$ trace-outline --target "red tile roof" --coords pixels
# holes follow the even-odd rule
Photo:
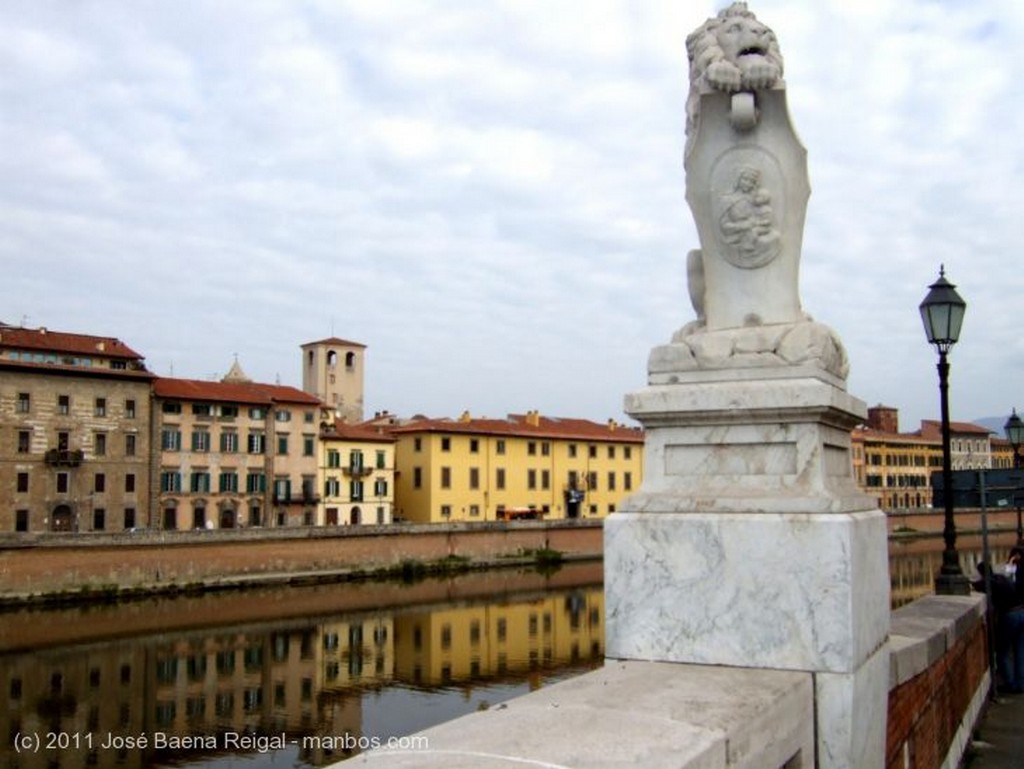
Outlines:
[[[356,424],[349,424],[340,419],[336,419],[333,425],[321,434],[328,439],[337,439],[357,441],[394,443],[397,439],[384,427],[367,422]]]
[[[641,429],[614,423],[598,423],[583,419],[536,416],[536,424],[532,424],[530,415],[511,414],[505,419],[419,419],[403,425],[388,428],[393,434],[436,433],[449,433],[568,439],[586,441],[620,442],[642,444],[645,438]]]
[[[52,331],[45,328],[31,329],[18,327],[2,326],[0,330],[0,348],[53,352],[62,354],[85,355],[109,358],[143,360],[141,355],[116,338]]]
[[[974,434],[980,437],[993,434],[993,431],[978,425],[969,423],[950,421],[950,432],[954,434]],[[941,440],[941,422],[937,420],[921,420],[921,429],[917,432],[924,436],[929,437],[936,436]]]
[[[223,402],[256,405],[272,405],[276,403],[287,403],[313,406],[322,404],[318,398],[294,387],[246,382],[222,382],[158,377],[154,382],[154,393],[157,397],[181,400]]]

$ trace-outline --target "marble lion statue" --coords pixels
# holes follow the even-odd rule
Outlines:
[[[698,121],[701,94],[713,91],[723,91],[731,93],[769,88],[779,84],[783,74],[783,61],[775,34],[749,11],[745,2],[735,2],[687,36],[686,44],[690,68],[690,88],[687,103],[686,136],[691,140]]]

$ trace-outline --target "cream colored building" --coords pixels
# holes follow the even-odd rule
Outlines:
[[[116,531],[144,525],[150,497],[150,385],[153,375],[145,369],[143,357],[116,338],[84,335],[0,325],[0,532],[55,531]]]
[[[317,522],[329,526],[363,524],[387,524],[392,522],[395,484],[395,438],[382,427],[370,425],[350,425],[338,418],[330,427],[323,429],[320,435],[320,486],[323,496],[322,513]]]

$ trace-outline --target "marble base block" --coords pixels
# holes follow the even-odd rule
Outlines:
[[[854,674],[886,642],[890,615],[886,520],[879,510],[848,513],[636,513],[627,508],[605,520],[606,645],[608,658],[664,661]]]
[[[861,769],[865,767],[881,767],[885,765],[886,723],[884,704],[888,702],[889,682],[890,652],[887,643],[877,651],[853,673],[815,673],[815,705],[818,726],[817,731],[818,765],[830,769]]]

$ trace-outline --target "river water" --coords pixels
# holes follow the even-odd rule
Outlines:
[[[131,603],[0,613],[0,682],[8,705],[0,713],[0,765],[17,769],[68,769],[82,767],[306,768],[329,765],[368,746],[387,742],[602,665],[604,605],[601,563],[570,564],[550,575],[512,569],[403,583],[346,583],[140,600]],[[896,606],[928,592],[941,560],[941,541],[932,539],[890,545],[892,600]],[[980,540],[960,539],[964,569],[971,574],[980,554]],[[993,563],[1004,559],[1012,538],[993,539]]]

